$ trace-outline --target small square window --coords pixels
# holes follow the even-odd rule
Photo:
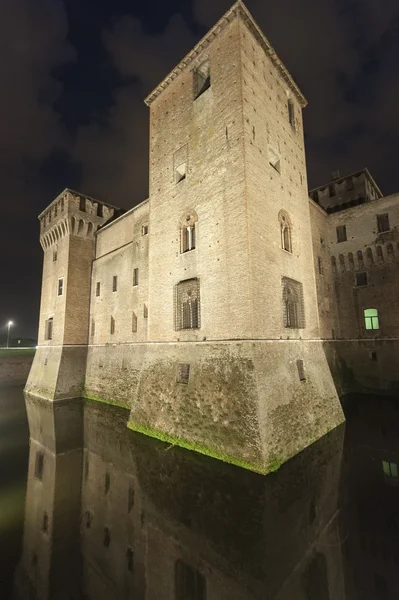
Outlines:
[[[367,272],[358,272],[360,273],[356,273],[356,286],[359,287],[367,286],[368,284],[368,279]]]
[[[296,363],[298,372],[299,380],[302,382],[306,381],[306,377],[304,368],[304,364],[303,360],[300,359],[296,361]]]
[[[133,272],[133,286],[138,286],[139,280],[139,269],[137,268],[135,268]]]
[[[96,296],[100,296],[100,292],[101,286],[100,282],[97,282],[96,285]]]
[[[340,243],[348,240],[347,239],[346,225],[336,226],[337,243]]]
[[[190,368],[190,364],[185,363],[183,364],[179,364],[177,368],[177,383],[186,384],[188,384],[189,380]]]
[[[42,480],[43,476],[44,460],[44,454],[40,452],[36,452],[35,463],[35,477],[40,480]]]
[[[148,233],[148,224],[146,224],[142,226],[141,230],[141,234],[143,235],[147,235]]]
[[[115,292],[117,291],[117,276],[113,276],[113,282],[112,291]]]
[[[281,167],[280,158],[276,152],[271,148],[269,146],[269,153],[268,151],[269,157],[269,164],[279,173],[281,173]]]
[[[289,122],[292,128],[295,130],[295,110],[293,101],[290,99],[288,99],[288,114]]]
[[[63,278],[60,278],[58,281],[58,296],[62,296],[63,294],[63,286],[64,282]]]
[[[45,321],[45,340],[52,340],[53,330],[53,319],[52,317]]]
[[[186,164],[185,162],[176,167],[175,172],[175,182],[178,183],[182,181],[186,178]]]
[[[385,214],[381,214],[377,215],[377,217],[378,233],[382,233],[390,230],[389,218],[388,213],[383,213]]]
[[[196,99],[204,93],[208,89],[211,87],[210,65],[209,60],[202,63],[194,72],[194,99]]]

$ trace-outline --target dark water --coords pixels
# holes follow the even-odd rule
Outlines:
[[[20,389],[0,390],[1,417],[0,422],[0,600],[14,599],[101,600],[143,599],[153,600],[367,600],[399,598],[399,503],[398,470],[399,402],[380,398],[352,398],[346,402],[347,423],[284,465],[277,473],[264,477],[135,434],[126,428],[127,411],[93,403],[58,404],[54,406],[27,397],[31,444],[24,400]]]

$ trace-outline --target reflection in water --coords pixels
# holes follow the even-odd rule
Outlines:
[[[339,428],[284,465],[279,472],[265,477],[135,434],[126,428],[126,411],[92,403],[51,405],[26,397],[31,441],[25,517],[24,548],[15,580],[15,598],[108,600],[129,598],[151,600],[303,600],[331,600],[345,598],[341,542],[337,508],[344,428]]]
[[[13,571],[20,552],[21,540],[23,525],[26,479],[26,471],[29,449],[29,433],[22,387],[0,387],[0,557],[0,599],[5,600],[9,597]]]

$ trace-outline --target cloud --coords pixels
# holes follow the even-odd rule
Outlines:
[[[369,0],[300,0],[288,0],[278,3],[261,0],[247,0],[247,6],[308,99],[309,105],[305,110],[305,132],[307,140],[307,159],[311,185],[319,185],[329,180],[331,170],[340,167],[343,174],[368,165],[376,175],[384,189],[392,190],[396,184],[396,169],[391,158],[389,168],[379,146],[383,144],[392,149],[393,139],[399,137],[399,122],[395,115],[399,101],[396,61],[399,54],[399,13],[396,0],[388,0],[382,4]],[[194,15],[209,28],[231,5],[231,1],[194,0]]]
[[[86,127],[80,129],[73,155],[83,163],[83,172],[82,189],[93,195],[129,208],[145,199],[148,195],[149,133],[149,110],[144,103],[144,99],[179,61],[196,42],[196,38],[190,33],[185,22],[178,14],[172,18],[162,34],[152,35],[144,32],[140,23],[130,16],[125,16],[116,22],[112,29],[105,31],[103,36],[104,44],[115,67],[127,83],[114,91],[113,106],[104,122],[93,121]]]

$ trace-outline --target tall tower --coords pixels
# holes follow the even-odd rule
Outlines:
[[[150,108],[150,181],[149,310],[148,339],[155,343],[144,359],[141,378],[131,415],[131,427],[260,470],[269,471],[344,420],[342,411],[320,342],[301,112],[307,101],[242,2],[238,1],[168,76],[145,100]]]
[[[39,215],[40,225],[40,241],[44,252],[43,273],[38,341],[38,346],[25,391],[53,400],[77,397],[81,395],[85,373],[88,337],[91,276],[92,261],[94,254],[94,233],[103,224],[111,219],[117,209],[113,207],[76,192],[66,189]]]

